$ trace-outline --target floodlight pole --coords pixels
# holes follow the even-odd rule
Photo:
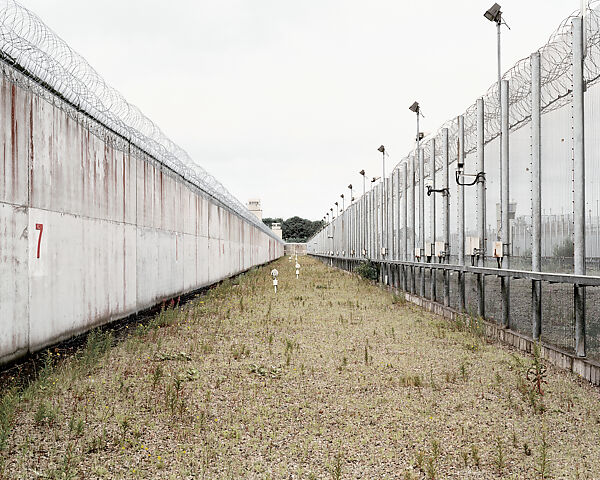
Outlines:
[[[583,72],[584,67],[583,63],[585,50],[583,40],[583,17],[574,17],[572,21],[572,27],[573,103],[573,163],[574,195],[573,199],[574,219],[574,275],[586,275],[585,254],[585,146],[584,135],[585,131],[584,102],[585,82]],[[576,354],[580,357],[586,357],[585,311],[586,293],[585,287],[575,284],[574,289],[575,329],[575,346]]]
[[[512,245],[510,227],[509,179],[509,83],[507,80],[502,82],[502,87],[501,91],[502,95],[501,101],[502,109],[501,125],[502,135],[501,139],[502,149],[501,192],[502,192],[501,209],[501,239],[503,246],[502,268],[510,269],[510,258],[512,251]],[[504,328],[510,328],[510,277],[501,277],[502,317],[502,324]]]
[[[539,52],[535,52],[531,56],[531,133],[532,155],[532,271],[541,271],[541,61]],[[540,280],[532,280],[532,335],[535,342],[540,339],[542,328],[542,286]]]
[[[386,247],[384,244],[386,238],[385,234],[386,202],[385,174],[385,156],[386,154],[384,145],[381,145],[378,149],[382,154],[382,164],[381,193],[381,246],[380,255],[382,259],[385,255]]]
[[[465,266],[465,205],[464,184],[458,183],[458,198],[457,202],[458,208],[458,266]],[[465,157],[465,148],[464,144],[465,140],[464,122],[464,118],[462,115],[458,117],[458,161],[459,165],[464,165]],[[458,281],[459,311],[464,312],[466,307],[465,300],[465,273],[461,271],[458,274]]]

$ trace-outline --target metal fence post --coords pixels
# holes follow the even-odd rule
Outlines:
[[[432,193],[430,196],[430,242],[429,249],[431,256],[431,262],[434,262],[435,258],[435,248],[434,248],[436,237],[436,194]],[[436,172],[435,163],[436,157],[435,153],[436,147],[436,142],[434,137],[430,142],[430,156],[429,169],[431,181],[431,188],[435,190],[436,188]],[[436,269],[430,269],[430,297],[432,301],[437,301],[436,289],[437,271]]]
[[[450,198],[449,189],[450,185],[449,180],[449,132],[447,127],[442,130],[442,151],[443,173],[442,177],[443,181],[443,186],[446,190],[446,194],[444,195],[443,218],[442,226],[443,228],[444,250],[445,255],[444,257],[445,263],[450,263]],[[444,306],[450,306],[450,280],[449,271],[445,270],[443,271],[444,285]]]
[[[408,257],[408,230],[407,207],[408,192],[407,191],[407,182],[408,174],[407,170],[408,166],[408,158],[401,166],[401,176],[402,202],[401,206],[402,222],[401,256],[402,261],[407,261]],[[404,291],[408,291],[407,269],[404,265],[402,268],[402,287]]]
[[[479,239],[478,266],[485,267],[485,257],[487,248],[486,235],[486,192],[484,148],[485,135],[484,128],[484,101],[480,97],[477,101],[477,167],[476,172],[483,172],[483,177],[479,177],[477,184],[477,227]],[[481,318],[485,317],[485,276],[478,273],[477,278],[478,314]]]
[[[584,96],[585,86],[583,72],[584,49],[583,40],[583,17],[572,18],[573,36],[573,62],[573,160],[574,197],[573,201],[574,215],[574,274],[579,275],[586,275],[585,254],[585,151]],[[575,349],[578,356],[582,357],[586,356],[586,341],[585,308],[586,294],[585,287],[575,284],[574,289],[575,323]]]
[[[465,266],[465,216],[464,193],[464,186],[459,184],[458,189],[458,266]],[[458,118],[458,147],[459,163],[464,164],[465,156],[465,145],[464,118],[461,114]],[[458,272],[459,308],[461,312],[465,311],[465,272]]]
[[[424,194],[425,189],[424,186],[424,150],[419,148],[419,239],[420,259],[420,263],[426,263],[425,252],[425,217]],[[425,268],[419,266],[420,280],[419,295],[425,298]]]
[[[509,82],[503,79],[501,93],[501,131],[502,151],[501,174],[502,179],[501,222],[501,238],[503,246],[503,255],[502,264],[506,269],[510,268],[510,260],[512,245],[510,236],[509,205]],[[507,277],[501,277],[502,317],[502,325],[506,328],[510,328],[510,279]]]
[[[532,178],[532,271],[541,271],[541,89],[540,52],[535,52],[530,56],[531,66],[531,116]],[[532,280],[532,335],[534,340],[539,340],[542,328],[542,285],[540,281]]]
[[[408,199],[409,200],[408,207],[408,226],[409,230],[408,255],[407,261],[415,262],[415,238],[416,234],[415,229],[415,175],[417,154],[416,151],[412,158],[412,164],[410,168],[409,179],[409,187],[410,191]],[[410,266],[410,293],[415,294],[416,292],[416,287],[415,270],[414,266]]]

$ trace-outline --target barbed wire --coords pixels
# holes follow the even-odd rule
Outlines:
[[[572,103],[572,20],[581,14],[578,9],[563,20],[544,46],[539,49],[541,69],[541,112],[545,114]],[[509,81],[509,125],[511,131],[515,131],[529,123],[531,118],[531,65],[529,56],[520,60],[501,77]],[[600,0],[592,0],[585,13],[585,43],[584,80],[587,88],[600,81]],[[494,82],[482,97],[484,101],[484,143],[488,144],[500,135],[501,124],[498,83]],[[431,139],[436,139],[436,171],[442,168],[442,132],[445,127],[449,129],[449,158],[451,163],[456,160],[458,153],[457,147],[458,133],[457,116],[445,123],[437,130],[423,139],[421,143],[423,149]],[[476,104],[474,103],[463,112],[465,131],[465,155],[475,153],[477,132]],[[413,150],[397,164],[395,168],[412,158]],[[430,155],[425,155],[425,163],[430,162]],[[426,171],[431,171],[431,167],[426,164]]]
[[[187,152],[167,137],[158,126],[142,113],[138,107],[129,103],[122,94],[108,84],[85,59],[71,48],[35,14],[14,0],[0,0],[0,57],[2,74],[12,81],[40,96],[84,124],[97,136],[121,149],[125,149],[129,142],[140,154],[155,160],[183,178],[225,207],[229,209],[274,238],[278,239],[267,226],[254,215],[213,176],[191,158]]]

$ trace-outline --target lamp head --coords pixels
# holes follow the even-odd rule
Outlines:
[[[409,108],[409,110],[415,113],[419,113],[419,104],[416,100]]]
[[[484,13],[484,17],[490,21],[494,22],[498,24],[501,23],[501,16],[502,14],[500,5],[496,3],[494,3],[492,7],[491,7]]]
[[[379,152],[384,153],[385,153],[385,149],[384,145],[381,145],[378,149]]]
[[[365,176],[365,171],[364,169],[360,171],[359,174],[363,176]]]
[[[353,187],[352,188],[352,184],[349,184],[348,187],[351,191]]]
[[[341,194],[340,196],[343,200],[344,198],[344,194]]]

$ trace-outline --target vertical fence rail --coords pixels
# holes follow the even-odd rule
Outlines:
[[[464,187],[461,183],[457,185],[458,193],[458,216],[457,220],[458,228],[458,265],[465,266],[465,202]],[[464,165],[465,159],[465,141],[464,116],[460,115],[458,119],[458,162]],[[462,272],[458,272],[458,299],[459,309],[462,313],[466,309],[465,294],[465,274]]]
[[[429,253],[432,263],[435,259],[436,223],[436,195],[433,191],[430,195],[430,226]],[[429,172],[432,190],[436,190],[436,143],[435,138],[430,141],[430,149]],[[430,273],[430,299],[437,302],[437,270],[431,268]]]
[[[501,236],[503,251],[502,266],[507,269],[510,268],[510,259],[512,252],[512,243],[510,237],[509,208],[509,84],[508,80],[503,80],[501,91],[501,159]],[[501,281],[502,311],[502,323],[505,328],[510,328],[510,279],[502,276]]]
[[[477,256],[478,260],[478,266],[485,267],[486,243],[486,185],[485,174],[484,151],[484,140],[485,136],[484,125],[484,100],[480,97],[477,101],[477,166],[476,170],[477,174],[476,180],[477,223],[477,230],[479,241]],[[481,274],[477,274],[477,289],[478,315],[483,318],[485,315],[485,276]]]
[[[583,41],[583,17],[577,17],[572,20],[573,33],[572,51],[573,63],[573,163],[574,197],[573,201],[574,217],[574,273],[578,275],[585,275],[586,271],[585,258],[585,161],[584,138],[584,92],[583,63],[584,58]],[[585,333],[585,286],[574,285],[575,322],[575,346],[577,355],[582,357],[586,356]]]
[[[540,69],[541,65],[540,53],[536,52],[531,55],[531,146],[532,156],[531,160],[532,196],[532,271],[541,271],[541,73]],[[540,339],[542,328],[542,286],[540,281],[532,280],[532,336],[535,341]]]

